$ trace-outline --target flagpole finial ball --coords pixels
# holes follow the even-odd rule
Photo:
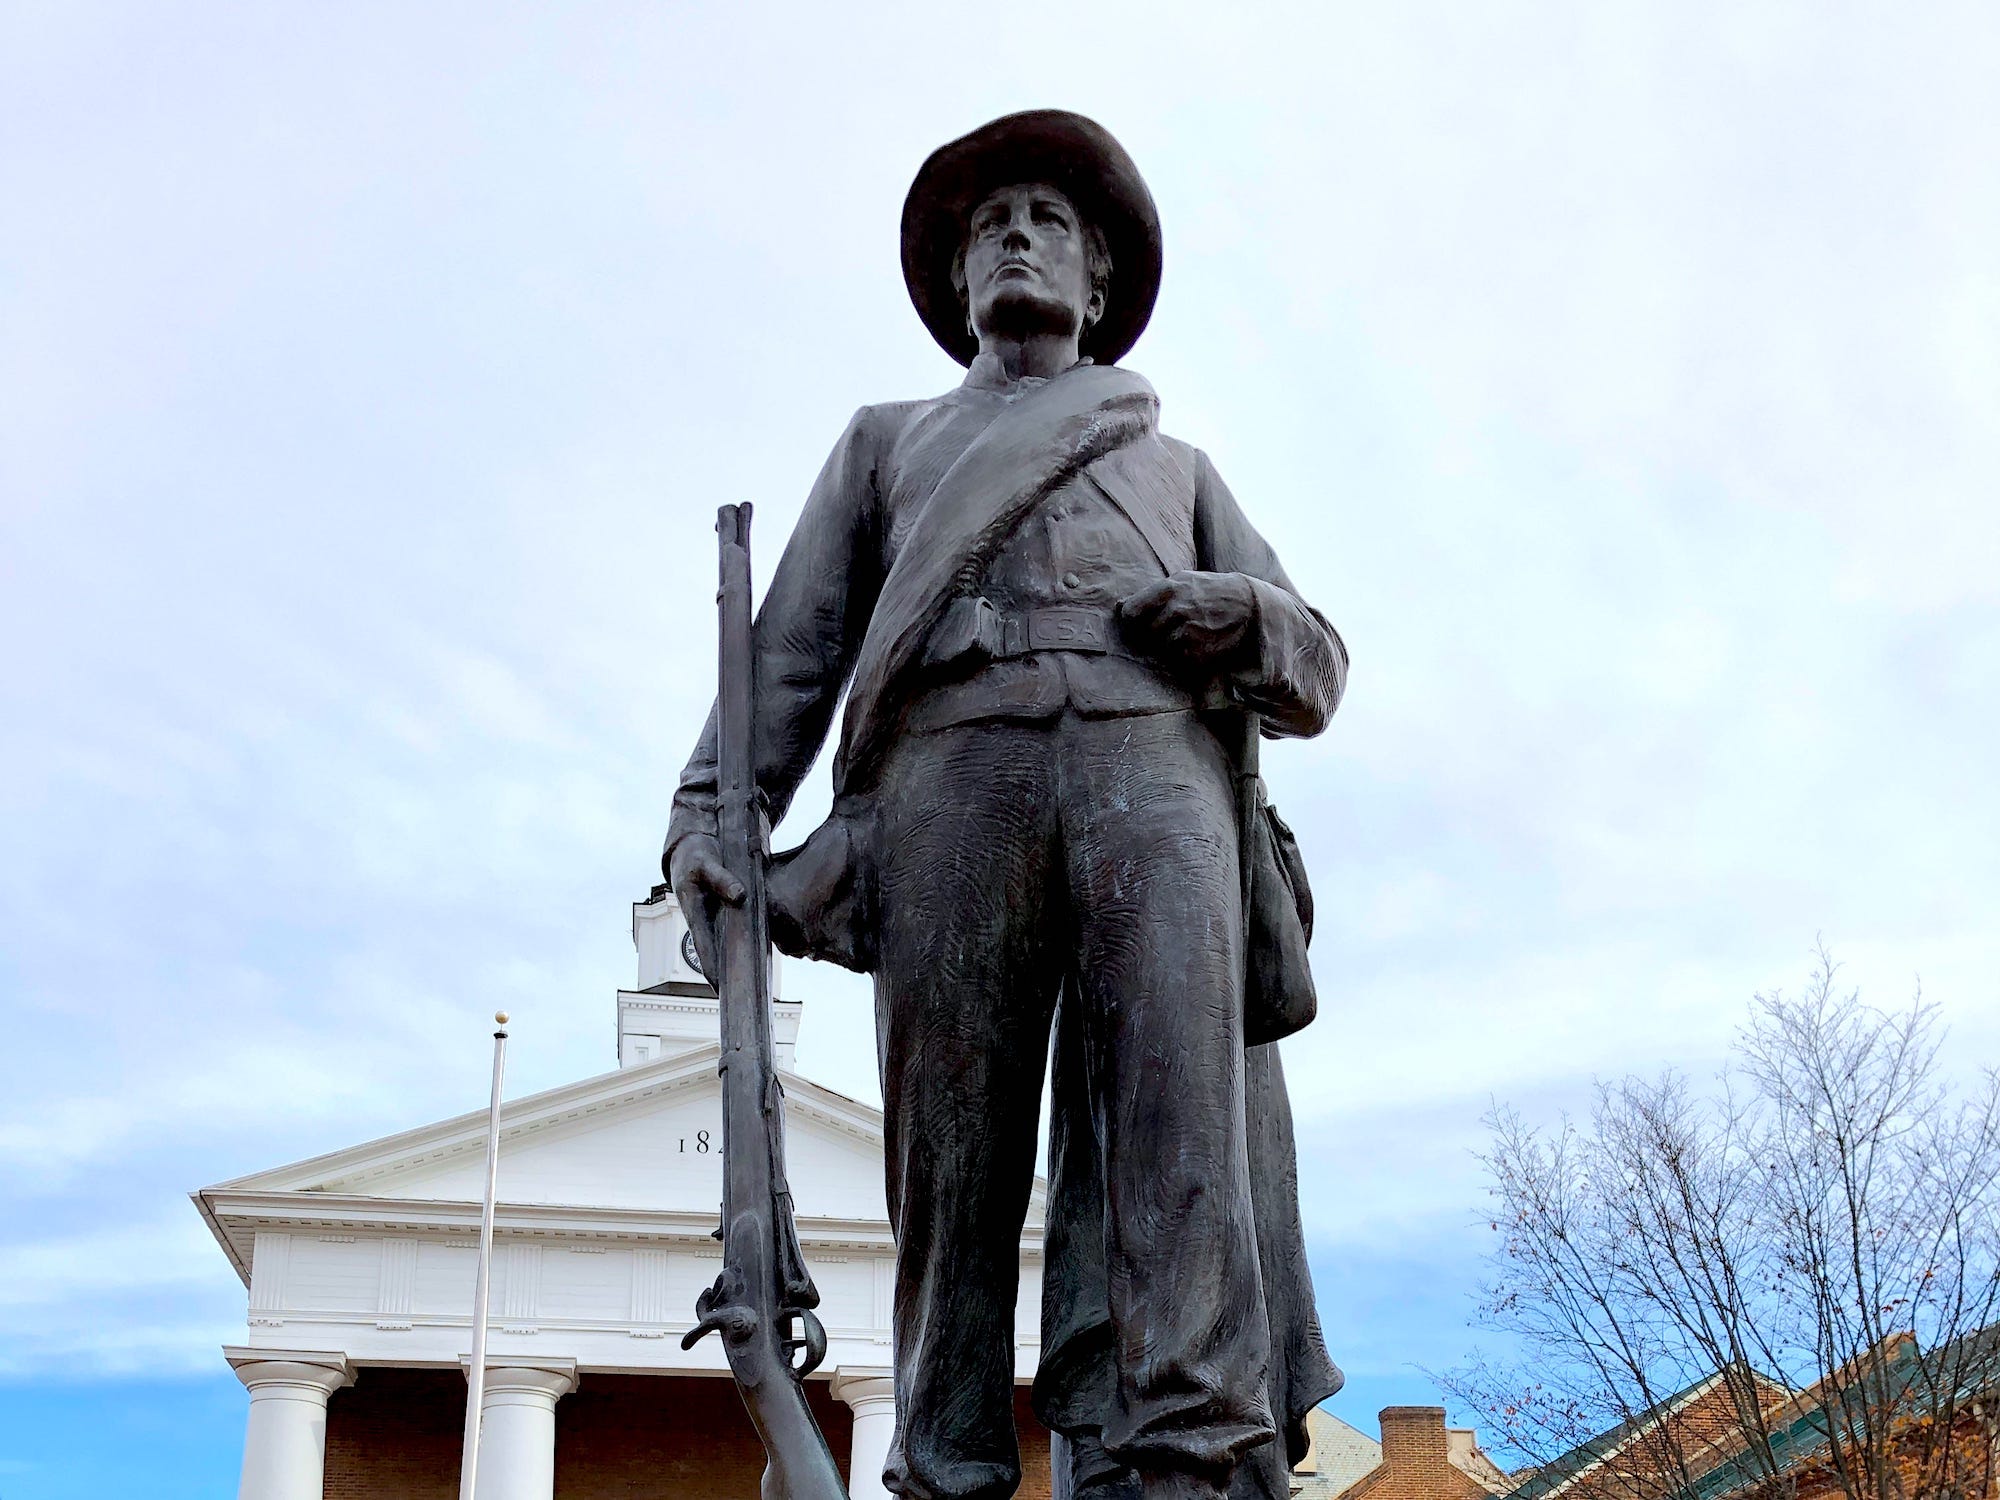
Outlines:
[[[495,1013],[494,1019],[497,1024],[504,1025],[508,1024],[510,1018],[508,1013],[504,1011],[500,1011]]]

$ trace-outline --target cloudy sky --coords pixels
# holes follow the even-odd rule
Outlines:
[[[1166,228],[1166,277],[1155,321],[1128,361],[1157,385],[1168,430],[1203,446],[1355,656],[1350,697],[1326,737],[1266,757],[1319,889],[1322,1023],[1289,1047],[1322,1312],[1359,1426],[1461,1356],[1482,1240],[1478,1116],[1496,1096],[1546,1119],[1606,1073],[1714,1065],[1753,991],[1800,982],[1821,934],[1871,996],[1936,1000],[1965,1067],[2000,1058],[2000,235],[2000,19],[1989,5],[1123,6],[101,5],[13,0],[0,26],[0,1015],[0,1497],[228,1492],[244,1404],[216,1349],[242,1323],[243,1293],[184,1196],[197,1186],[463,1110],[483,1098],[487,1013],[516,1013],[515,1092],[610,1067],[614,989],[632,973],[627,907],[653,880],[669,790],[712,690],[712,508],[754,499],[765,570],[827,448],[859,403],[936,394],[957,376],[911,315],[895,263],[899,202],[926,151],[999,112],[1054,103],[1098,116],[1148,173]],[[872,1097],[865,984],[793,965],[806,1072]],[[807,830],[826,801],[822,767],[784,836]]]

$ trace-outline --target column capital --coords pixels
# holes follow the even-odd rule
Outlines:
[[[872,1409],[885,1401],[893,1411],[895,1392],[893,1373],[889,1368],[881,1366],[843,1365],[836,1369],[831,1381],[831,1393],[858,1413],[865,1409]]]
[[[557,1400],[574,1390],[577,1384],[577,1367],[575,1359],[548,1359],[518,1360],[488,1358],[485,1373],[483,1404],[525,1400],[553,1408]],[[469,1377],[471,1360],[469,1356],[460,1359],[461,1367]]]
[[[892,1371],[885,1366],[843,1365],[836,1369],[831,1383],[834,1396],[849,1406],[853,1415],[849,1468],[851,1500],[892,1500],[882,1477],[896,1428],[895,1384]]]
[[[344,1353],[329,1351],[301,1351],[225,1345],[221,1352],[252,1396],[279,1396],[316,1401],[323,1405],[334,1391],[354,1382],[358,1373]]]

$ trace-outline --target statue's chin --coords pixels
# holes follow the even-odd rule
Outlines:
[[[1080,309],[1060,299],[1038,294],[1034,288],[1024,285],[1018,288],[1003,288],[988,305],[977,325],[982,339],[1022,340],[1033,337],[1079,335],[1084,325]]]

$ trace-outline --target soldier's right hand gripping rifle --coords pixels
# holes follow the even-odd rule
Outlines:
[[[718,842],[721,862],[742,888],[742,901],[715,905],[712,952],[720,1010],[724,1188],[721,1274],[696,1303],[699,1321],[682,1341],[686,1349],[710,1331],[719,1332],[736,1384],[768,1455],[761,1488],[763,1500],[847,1500],[838,1468],[806,1402],[802,1381],[825,1357],[827,1340],[814,1310],[819,1298],[802,1258],[785,1170],[783,1100],[772,1047],[769,920],[766,890],[768,818],[755,782],[751,590],[749,550],[750,504],[720,507],[717,523],[719,538]]]

